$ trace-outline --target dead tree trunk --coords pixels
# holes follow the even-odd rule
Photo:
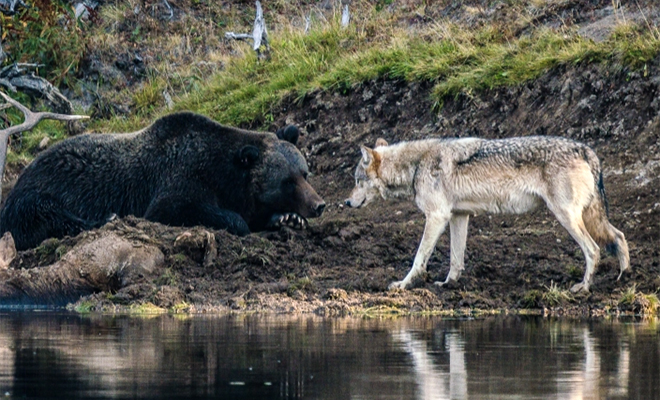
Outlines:
[[[259,58],[268,58],[270,54],[270,46],[269,46],[267,30],[260,1],[256,1],[256,13],[253,30],[252,34],[237,34],[233,32],[226,32],[224,36],[228,39],[241,40],[253,40],[253,49]],[[263,44],[264,50],[262,51],[261,49]]]

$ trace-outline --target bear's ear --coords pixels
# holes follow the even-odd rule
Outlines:
[[[276,133],[277,137],[281,140],[284,140],[293,144],[296,145],[299,137],[299,129],[294,125],[289,125],[285,127],[278,129]]]
[[[237,152],[236,159],[237,164],[243,168],[247,169],[251,167],[255,164],[259,157],[259,150],[257,147],[250,145],[246,145]]]

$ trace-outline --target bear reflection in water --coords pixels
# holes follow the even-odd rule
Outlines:
[[[204,116],[183,112],[163,117],[141,131],[122,134],[87,134],[65,140],[39,155],[25,170],[10,193],[0,216],[0,233],[11,231],[18,250],[34,247],[46,238],[58,238],[101,226],[115,215],[120,217],[131,215],[170,225],[181,226],[201,225],[244,236],[251,231],[275,229],[284,224],[296,228],[304,228],[307,219],[320,216],[326,204],[307,181],[308,165],[296,146],[299,134],[297,127],[291,126],[279,130],[277,134],[244,130],[224,126]]]

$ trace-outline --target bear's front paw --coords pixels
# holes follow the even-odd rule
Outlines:
[[[268,228],[273,229],[278,229],[281,227],[286,226],[293,229],[301,230],[307,228],[308,223],[306,219],[295,213],[288,213],[284,214],[275,214],[271,219],[270,223],[268,224]]]

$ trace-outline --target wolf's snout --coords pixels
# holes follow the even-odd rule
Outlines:
[[[356,202],[351,198],[349,198],[344,201],[344,203],[345,205],[352,208],[359,208],[364,203],[364,199],[362,202]]]

